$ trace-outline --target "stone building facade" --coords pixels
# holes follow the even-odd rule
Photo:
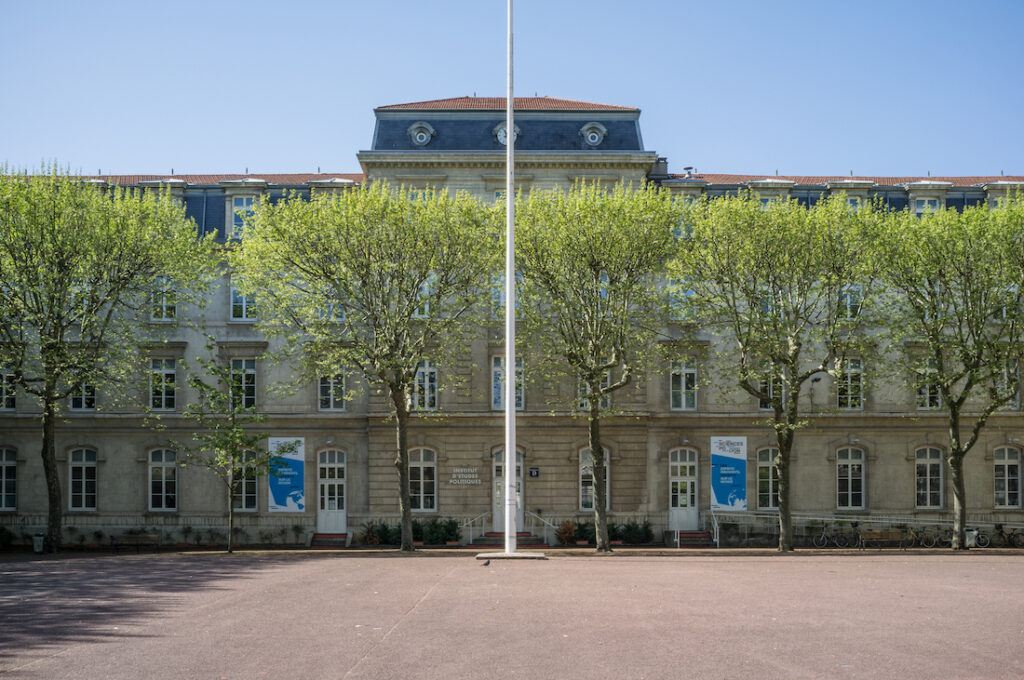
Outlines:
[[[57,434],[67,524],[83,535],[155,526],[169,540],[182,540],[182,527],[201,532],[225,527],[225,496],[214,477],[203,469],[175,467],[181,456],[166,440],[187,439],[190,426],[180,415],[190,397],[180,359],[191,364],[212,333],[221,358],[246,377],[268,435],[302,440],[301,503],[288,503],[275,497],[272,478],[247,479],[234,501],[248,542],[272,542],[287,534],[354,534],[366,521],[398,517],[393,428],[386,399],[351,374],[335,384],[326,379],[282,393],[273,386],[289,379],[289,369],[263,358],[269,342],[259,333],[255,309],[233,289],[227,270],[205,310],[155,308],[151,326],[173,334],[140,370],[155,375],[133,402],[154,404],[167,431],[145,428],[143,409],[126,399],[87,389],[69,401]],[[615,412],[603,425],[609,456],[608,496],[611,522],[649,520],[655,529],[695,530],[711,526],[712,438],[745,437],[746,507],[771,519],[774,480],[767,461],[774,437],[757,402],[721,380],[710,380],[710,352],[674,359],[613,396]],[[1024,183],[1024,177],[780,177],[669,173],[666,161],[644,147],[636,108],[538,97],[516,100],[517,188],[567,187],[575,181],[657,183],[683,198],[753,189],[765,199],[792,196],[809,205],[838,190],[857,200],[880,199],[894,209],[927,210],[993,201]],[[840,405],[832,378],[824,377],[803,394],[812,424],[798,436],[792,471],[794,512],[808,516],[885,517],[930,524],[945,519],[953,503],[944,462],[945,416],[935,405],[900,381],[858,380],[860,398]],[[342,190],[383,179],[414,192],[444,187],[492,200],[504,193],[504,99],[465,97],[377,108],[372,147],[357,154],[361,172],[352,174],[107,176],[95,180],[142,187],[167,186],[200,230],[226,242],[255,197]],[[436,401],[412,418],[410,430],[416,515],[458,518],[465,539],[502,527],[502,413],[498,386],[505,375],[501,328],[483,329],[454,366],[424,366],[424,378],[437,377]],[[572,408],[576,386],[531,375],[529,357],[523,357],[524,384],[518,421],[519,527],[553,541],[552,529],[562,520],[588,521],[592,516],[585,419]],[[0,402],[0,525],[29,534],[46,524],[46,492],[39,452],[39,407],[4,381]],[[1019,407],[996,414],[965,463],[970,519],[1024,524],[1020,485],[1024,424]],[[861,357],[863,376],[871,376],[871,357]],[[700,329],[686,329],[706,344],[712,340]],[[203,331],[181,322],[203,318]]]

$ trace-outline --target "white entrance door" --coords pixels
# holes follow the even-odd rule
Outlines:
[[[317,518],[317,533],[327,533],[338,534],[347,532],[347,520],[345,500],[346,474],[346,455],[344,451],[331,449],[319,452],[318,471],[319,493],[319,504]]]
[[[493,532],[504,532],[505,512],[504,491],[505,493],[504,468],[504,452],[501,450],[494,454],[493,497]],[[517,452],[516,463],[517,516],[516,521],[517,530],[521,530],[524,525],[524,511],[522,499],[522,452]]]
[[[670,450],[669,475],[670,501],[669,522],[671,530],[696,530],[699,526],[699,517],[697,487],[698,480],[697,473],[697,454],[696,450],[685,448]]]

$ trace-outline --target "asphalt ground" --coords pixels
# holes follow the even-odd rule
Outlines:
[[[198,553],[45,557],[0,555],[0,676],[19,679],[304,678],[759,678],[1024,678],[1024,555],[973,551],[965,554],[801,551],[789,555],[721,550],[716,552],[666,556],[624,552],[607,558],[561,551],[546,561],[477,561],[471,553],[401,556],[391,553]]]

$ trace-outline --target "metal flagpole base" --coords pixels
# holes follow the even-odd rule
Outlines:
[[[544,553],[540,552],[499,552],[497,553],[481,553],[476,555],[475,559],[480,560],[544,560],[548,559]]]

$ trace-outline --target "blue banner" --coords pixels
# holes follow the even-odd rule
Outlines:
[[[711,508],[715,510],[747,510],[747,491],[746,487],[747,467],[746,437],[711,437],[711,483],[712,493]]]
[[[277,455],[272,455],[271,470],[268,480],[269,490],[269,512],[304,512],[305,506],[304,442],[302,438],[270,437],[268,441],[269,449],[273,454],[284,446],[294,445],[294,449]]]

